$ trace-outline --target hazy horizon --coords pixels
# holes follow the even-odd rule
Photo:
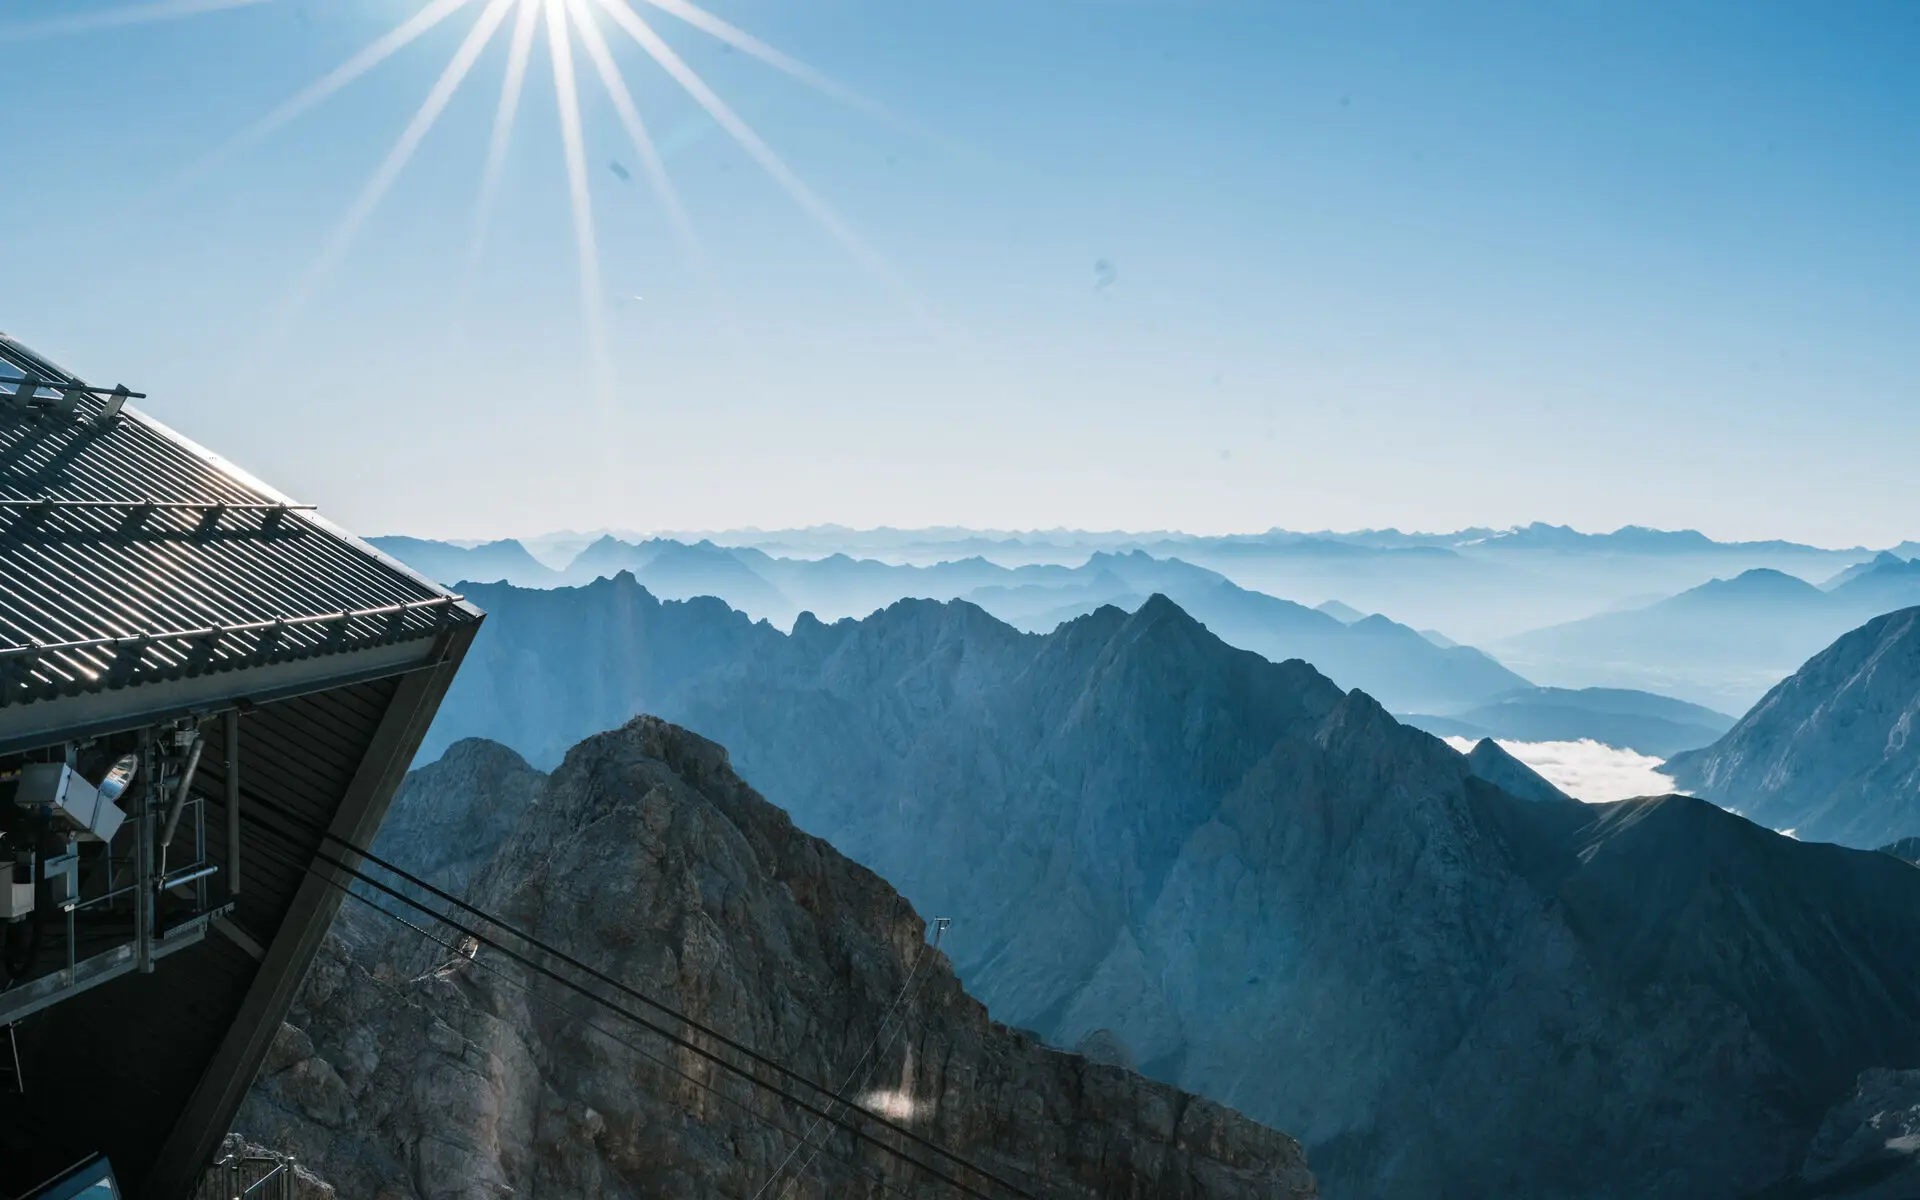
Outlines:
[[[1172,528],[994,527],[941,523],[922,525],[856,525],[828,521],[807,525],[741,525],[701,528],[643,528],[609,525],[587,528],[539,528],[515,532],[461,533],[424,532],[410,528],[362,530],[369,537],[409,537],[466,545],[512,540],[523,542],[611,536],[624,540],[660,538],[680,541],[744,537],[772,539],[794,535],[935,534],[950,537],[1035,539],[1053,536],[1118,541],[1141,541],[1163,538],[1255,538],[1268,535],[1334,538],[1397,534],[1409,538],[1443,538],[1486,530],[1491,536],[1523,530],[1534,524],[1554,525],[1584,536],[1607,536],[1633,529],[1656,533],[1699,533],[1719,544],[1787,542],[1836,553],[1884,551],[1917,539],[1905,535],[1886,542],[1819,543],[1781,537],[1727,538],[1702,528],[1626,525],[1604,528],[1586,528],[1549,522],[1524,521],[1510,524],[1432,529],[1404,526],[1305,529],[1278,525],[1210,530]]]

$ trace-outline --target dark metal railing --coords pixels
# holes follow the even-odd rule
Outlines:
[[[465,598],[459,595],[443,595],[420,600],[364,608],[223,625],[213,625],[182,630],[115,635],[53,643],[32,642],[22,646],[0,646],[0,660],[37,657],[79,650],[113,648],[137,648],[156,641],[216,642],[223,637],[239,634],[269,632],[277,629],[314,624],[345,623],[353,620],[401,615],[405,613],[449,606]]]

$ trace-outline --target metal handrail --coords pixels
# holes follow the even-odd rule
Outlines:
[[[175,631],[114,635],[56,643],[31,642],[22,646],[0,646],[0,660],[22,657],[32,658],[84,649],[134,647],[157,641],[195,641],[216,640],[234,634],[269,631],[286,627],[349,621],[447,606],[464,599],[462,595],[451,594],[430,598],[360,609],[263,620],[226,625],[215,625]]]
[[[318,505],[270,502],[188,501],[159,501],[146,499],[82,500],[48,499],[0,499],[0,509],[123,509],[158,511],[196,511],[249,512],[260,511],[274,513],[317,510]]]
[[[78,392],[103,397],[118,397],[122,399],[148,399],[147,393],[134,392],[119,384],[112,388],[95,385],[88,385],[75,381],[62,381],[40,376],[23,370],[20,378],[0,377],[0,383],[19,385],[33,384],[35,390],[42,388],[67,392]],[[15,393],[5,393],[11,398]]]
[[[240,1135],[230,1133],[223,1141],[219,1151],[203,1176],[194,1195],[202,1200],[244,1200],[248,1197],[274,1195],[280,1200],[292,1200],[295,1184],[295,1156],[259,1147],[250,1147]],[[249,1178],[253,1171],[264,1167],[268,1168],[257,1178]]]

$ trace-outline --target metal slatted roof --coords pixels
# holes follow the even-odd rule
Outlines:
[[[454,596],[123,403],[129,393],[96,389],[0,334],[0,707],[195,675],[261,666],[434,636],[448,624],[477,621],[479,614]]]

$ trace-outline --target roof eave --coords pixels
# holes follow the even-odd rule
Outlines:
[[[400,642],[258,666],[221,671],[0,707],[0,754],[145,727],[171,719],[247,703],[257,704],[438,665],[445,656],[445,636],[416,638]]]

